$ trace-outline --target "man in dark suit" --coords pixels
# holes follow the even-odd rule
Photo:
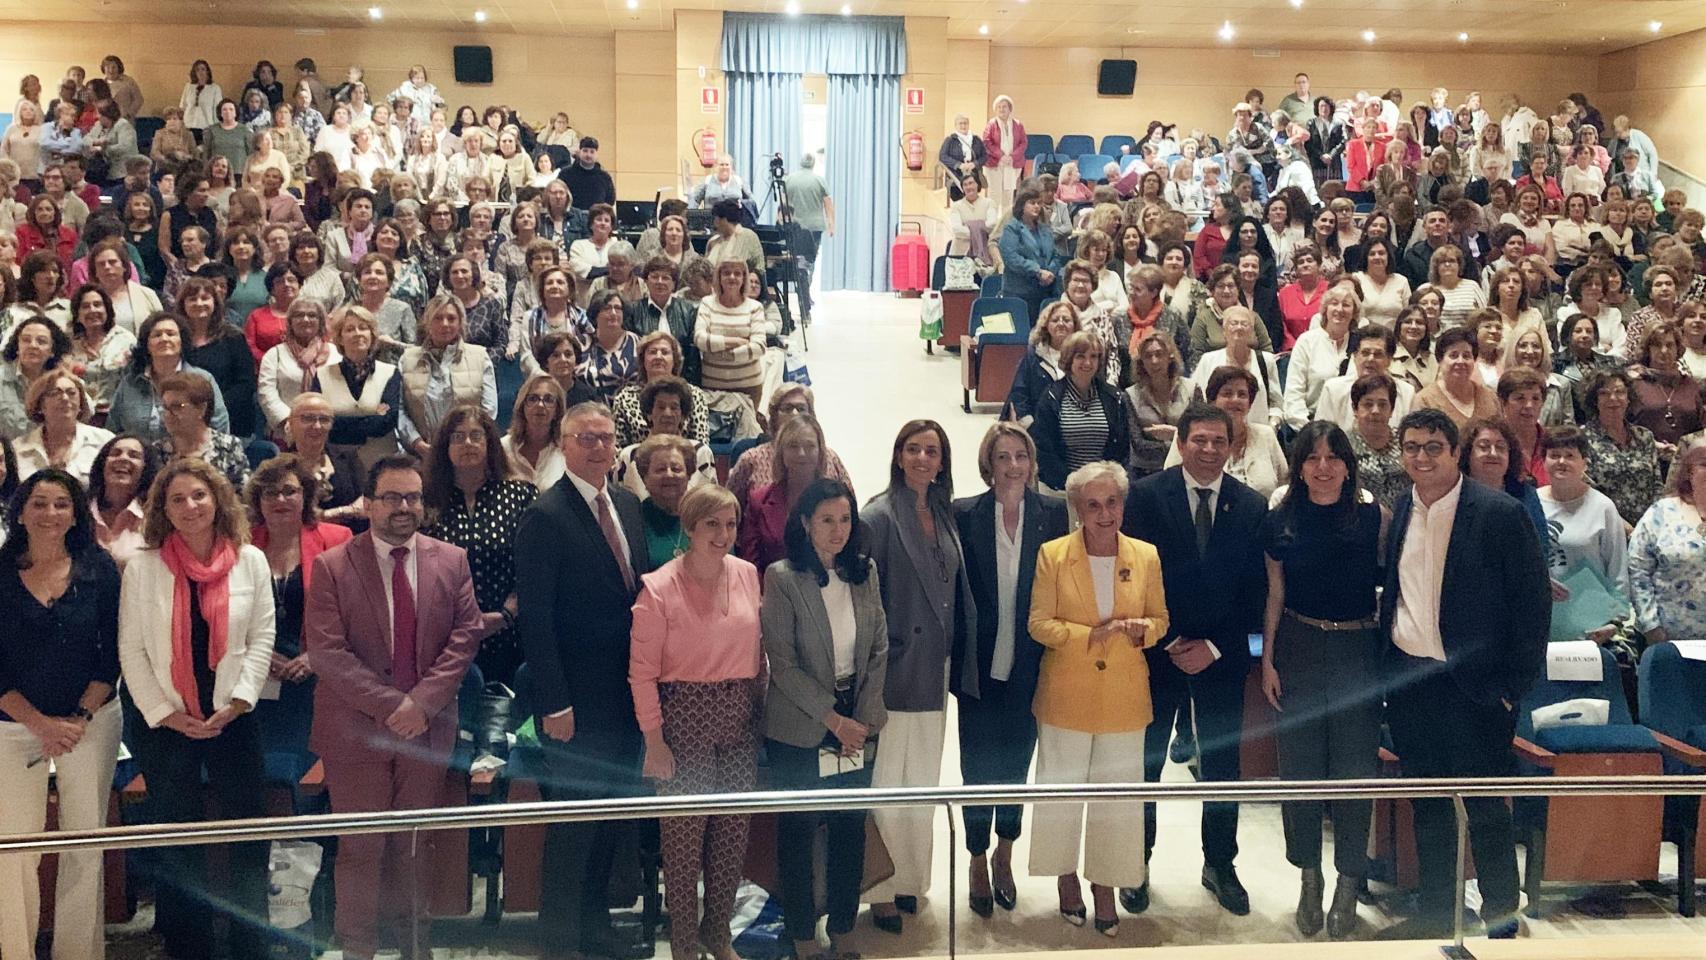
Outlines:
[[[588,401],[572,408],[563,416],[561,445],[567,473],[557,484],[541,493],[524,515],[515,543],[520,628],[527,666],[527,695],[531,698],[547,761],[541,790],[548,800],[628,797],[639,792],[642,746],[628,681],[631,610],[641,575],[651,571],[639,501],[628,491],[605,482],[615,454],[615,427],[609,408]],[[591,954],[620,958],[635,957],[636,949],[613,935],[606,901],[618,823],[553,824],[547,831],[541,894],[540,933],[544,958]]]
[[[674,263],[662,256],[656,256],[644,264],[642,276],[648,295],[627,305],[623,326],[641,338],[658,331],[671,333],[680,345],[683,363],[677,374],[694,386],[701,383],[701,356],[694,340],[694,328],[697,317],[697,301],[674,296],[677,284],[677,271]]]
[[[1387,721],[1406,778],[1455,778],[1509,775],[1513,770],[1512,739],[1516,722],[1515,706],[1539,677],[1549,632],[1551,599],[1548,572],[1525,509],[1513,498],[1464,478],[1458,469],[1458,430],[1440,410],[1417,410],[1404,417],[1399,430],[1402,455],[1414,487],[1397,501],[1387,543],[1386,580],[1380,607],[1381,626],[1390,639],[1387,649]],[[1511,816],[1502,798],[1465,799],[1470,841],[1490,937],[1516,935],[1519,889]],[[1421,915],[1392,929],[1391,936],[1450,936],[1455,897],[1455,814],[1447,799],[1413,800],[1421,891]]]
[[[1034,443],[1018,425],[1006,421],[993,426],[980,446],[978,464],[990,491],[954,501],[954,510],[977,617],[978,697],[958,697],[958,728],[962,777],[966,784],[1025,783],[1036,745],[1036,723],[1031,709],[1044,648],[1030,636],[1028,622],[1038,551],[1042,544],[1068,534],[1066,503],[1037,494]],[[1011,865],[1011,845],[1021,835],[1022,804],[963,807],[967,849],[972,858],[969,896],[973,911],[989,917],[996,901],[1011,911],[1017,896]],[[993,888],[986,859],[992,823],[997,839]]]
[[[1145,780],[1158,781],[1167,758],[1168,739],[1180,711],[1195,718],[1200,778],[1214,783],[1239,779],[1244,687],[1252,666],[1249,636],[1260,631],[1266,595],[1266,577],[1260,532],[1267,510],[1264,498],[1223,471],[1230,454],[1231,420],[1221,409],[1197,402],[1181,416],[1176,435],[1183,463],[1134,483],[1128,496],[1123,533],[1156,546],[1160,556],[1171,627],[1163,642],[1147,651],[1154,716],[1145,738]],[[1249,898],[1236,873],[1238,810],[1236,803],[1204,803],[1201,828],[1204,859],[1202,881],[1227,911],[1240,916],[1249,913]],[[1121,891],[1121,902],[1129,912],[1140,912],[1148,906],[1148,886]],[[1156,821],[1154,804],[1145,804],[1146,859],[1154,847]]]

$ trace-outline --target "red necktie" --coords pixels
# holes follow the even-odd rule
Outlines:
[[[597,520],[606,541],[622,573],[625,585],[631,592],[634,588],[634,579],[632,569],[626,559],[617,529],[610,511],[606,494],[601,492],[597,497],[598,511]]]
[[[416,657],[416,614],[414,593],[407,574],[408,547],[394,547],[390,552],[394,562],[392,582],[393,616],[393,685],[404,692],[411,690],[418,680]]]

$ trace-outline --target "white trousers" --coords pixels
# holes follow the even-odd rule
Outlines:
[[[1092,883],[1112,887],[1140,887],[1145,881],[1143,804],[1139,802],[1107,801],[1089,804],[1067,802],[1034,804],[1032,819],[1029,870],[1035,876],[1059,876],[1079,872],[1082,848],[1082,875]],[[1038,723],[1037,784],[1135,783],[1143,781],[1144,729],[1116,734],[1089,734]]]
[[[920,712],[890,712],[880,732],[872,774],[872,787],[939,786],[946,727],[946,710]],[[895,874],[866,893],[863,898],[866,903],[883,903],[902,895],[918,896],[927,893],[931,884],[935,806],[900,808],[884,808],[873,811],[877,827],[895,867]]]
[[[58,827],[62,830],[91,830],[105,827],[122,723],[120,703],[115,699],[97,712],[75,750],[53,760],[58,800]],[[52,960],[101,960],[105,952],[103,869],[103,852],[97,850],[58,854]],[[20,723],[0,721],[0,835],[38,833],[45,828],[49,779],[49,763],[28,764],[41,755],[40,742]],[[41,907],[38,874],[40,854],[0,854],[0,960],[33,960]]]
[[[1010,166],[1004,159],[996,168],[983,168],[987,178],[989,195],[998,199],[1000,212],[1004,215],[1011,209],[1013,196],[1022,177],[1022,169]]]

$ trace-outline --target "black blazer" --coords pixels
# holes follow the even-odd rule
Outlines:
[[[1464,694],[1475,702],[1489,705],[1503,699],[1515,704],[1527,693],[1541,674],[1550,627],[1551,599],[1549,574],[1525,508],[1510,496],[1465,479],[1454,519],[1441,588],[1439,622],[1449,672]],[[1398,566],[1415,499],[1408,490],[1397,500],[1387,545],[1385,586],[1379,607],[1382,631],[1389,640],[1400,594]],[[1398,649],[1389,642],[1384,646],[1394,664],[1399,659]]]
[[[1020,555],[1014,614],[1014,657],[1007,681],[1013,702],[1029,705],[1035,692],[1043,647],[1031,638],[1028,625],[1037,555],[1041,544],[1068,534],[1067,506],[1062,501],[1031,491],[1026,491],[1019,545]],[[961,539],[965,566],[977,612],[979,681],[989,681],[999,615],[996,533],[996,499],[992,490],[979,495],[954,501],[954,512]]]
[[[627,490],[607,482],[605,490],[613,505],[633,563],[636,590],[629,590],[591,509],[567,475],[538,496],[524,514],[515,538],[516,586],[519,604],[519,625],[534,707],[541,718],[573,706],[578,730],[638,733],[628,678],[632,605],[636,597],[639,577],[652,570],[639,500]]]
[[[1036,446],[1040,481],[1055,490],[1063,490],[1069,473],[1066,449],[1060,419],[1065,392],[1070,384],[1068,378],[1051,383],[1035,401],[1033,412],[1034,419],[1029,429]],[[1131,418],[1130,401],[1123,392],[1115,390],[1099,376],[1091,382],[1108,422],[1108,430],[1101,457],[1129,467],[1132,457],[1130,427]]]
[[[1057,380],[1048,372],[1033,343],[1026,351],[1017,368],[1002,410],[1002,418],[1019,421],[1034,415],[1036,405],[1042,395]]]
[[[1175,466],[1132,483],[1126,504],[1121,532],[1154,545],[1160,554],[1170,628],[1161,646],[1181,637],[1210,639],[1221,652],[1221,663],[1249,663],[1248,635],[1262,631],[1267,585],[1261,531],[1268,510],[1264,498],[1230,475],[1223,476],[1206,557],[1198,556],[1194,519],[1181,466]]]
[[[938,159],[941,173],[945,183],[957,186],[961,176],[958,170],[958,164],[970,160],[980,172],[984,166],[987,155],[987,149],[979,133],[973,132],[971,138],[971,152],[968,157],[957,136],[951,133],[945,138],[939,150]]]
[[[663,311],[669,330],[679,344],[683,360],[680,376],[695,386],[702,385],[702,358],[694,339],[694,330],[697,317],[698,303],[682,296],[673,296]],[[626,306],[623,326],[641,338],[657,329],[648,295]]]

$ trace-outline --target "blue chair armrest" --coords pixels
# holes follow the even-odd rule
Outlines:
[[[1599,726],[1574,726],[1556,727],[1537,732],[1532,739],[1537,745],[1554,753],[1565,754],[1600,753],[1660,753],[1659,743],[1648,729],[1634,725],[1615,724]]]

